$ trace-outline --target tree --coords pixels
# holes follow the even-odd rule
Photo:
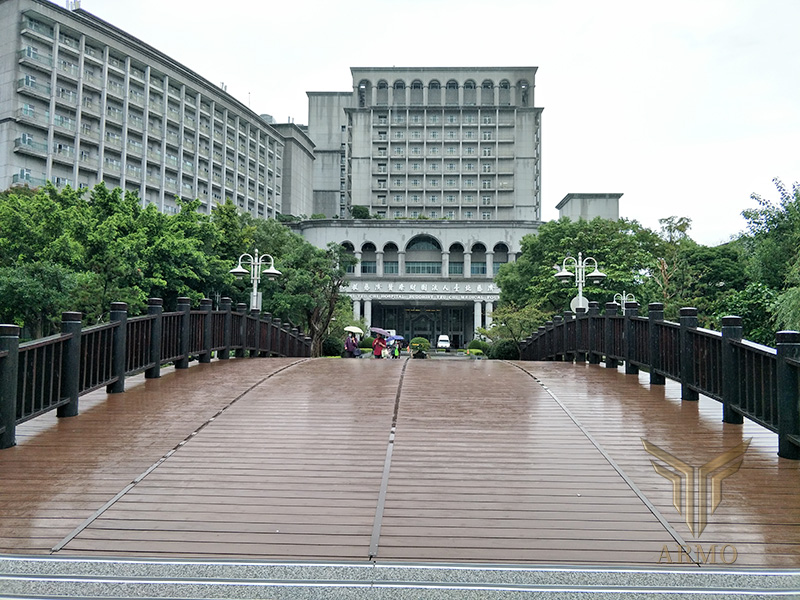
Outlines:
[[[546,315],[535,306],[531,304],[521,307],[512,301],[498,307],[492,314],[492,325],[489,329],[478,328],[476,332],[489,338],[494,342],[504,339],[509,339],[518,344],[536,329],[540,323],[546,322]]]
[[[532,306],[548,317],[567,309],[576,291],[573,285],[563,288],[554,276],[554,265],[560,267],[565,256],[576,256],[577,252],[594,257],[607,277],[602,287],[589,285],[584,288],[585,296],[603,303],[611,300],[616,292],[634,292],[641,304],[657,297],[656,288],[648,283],[657,267],[655,258],[662,253],[663,242],[655,233],[636,222],[623,219],[615,221],[601,219],[572,221],[563,219],[542,224],[537,235],[528,235],[523,238],[521,256],[514,262],[501,266],[496,279],[501,289],[500,305]]]
[[[353,205],[351,209],[351,214],[354,219],[369,219],[370,217],[369,209],[367,206],[357,205]]]

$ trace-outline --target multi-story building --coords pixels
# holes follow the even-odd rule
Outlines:
[[[354,315],[408,337],[421,336],[434,341],[439,334],[448,334],[458,346],[473,338],[476,328],[491,325],[493,307],[500,293],[492,281],[500,265],[516,259],[523,235],[536,232],[541,215],[540,173],[542,109],[534,106],[535,67],[461,68],[352,68],[352,92],[309,92],[309,135],[315,144],[314,183],[315,211],[337,219],[303,222],[299,227],[305,237],[323,248],[327,242],[341,243],[360,258],[346,291],[354,301]],[[353,206],[366,206],[378,220],[348,220]]]
[[[270,217],[282,211],[282,168],[286,143],[283,137],[257,114],[218,87],[148,45],[83,10],[67,10],[45,0],[1,0],[0,5],[0,147],[0,190],[15,185],[41,186],[47,179],[57,186],[90,187],[103,180],[108,186],[136,191],[144,203],[154,203],[167,213],[176,210],[175,198],[200,199],[205,212],[217,202],[230,198],[243,210],[257,217]],[[310,147],[302,132],[295,131],[289,143]],[[310,205],[297,207],[307,213]]]
[[[352,205],[368,206],[373,214],[388,218],[426,217],[462,220],[538,220],[540,216],[541,108],[534,107],[534,81],[536,68],[352,68],[353,90],[345,93],[309,92],[309,134],[316,144],[314,183],[316,206],[330,216],[346,217]]]

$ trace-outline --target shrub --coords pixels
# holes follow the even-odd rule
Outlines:
[[[428,339],[421,337],[414,337],[410,342],[411,348],[412,346],[412,351],[416,349],[420,349],[426,353],[430,348],[430,342]]]
[[[520,354],[518,345],[513,339],[501,339],[493,344],[488,358],[494,359],[507,360],[519,360]]]
[[[374,337],[370,336],[366,336],[359,341],[359,347],[363,349],[364,348],[371,350],[374,339]]]
[[[335,337],[328,337],[323,341],[321,351],[322,356],[342,356],[344,349],[344,345],[343,341]]]
[[[481,350],[483,354],[488,354],[490,348],[490,344],[484,341],[475,339],[470,341],[467,347],[470,351],[476,349]]]

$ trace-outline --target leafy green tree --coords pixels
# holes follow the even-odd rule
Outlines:
[[[495,342],[505,339],[511,340],[518,344],[537,328],[539,324],[547,320],[547,315],[538,309],[535,305],[531,304],[521,307],[512,302],[500,305],[492,314],[492,326],[487,329],[478,327],[477,332]]]
[[[603,303],[612,300],[615,293],[624,291],[634,293],[640,303],[647,303],[657,296],[657,290],[647,284],[657,266],[655,258],[662,253],[663,242],[655,233],[636,222],[623,219],[616,221],[597,219],[590,221],[563,219],[542,224],[537,235],[528,235],[523,238],[521,256],[514,262],[501,266],[496,279],[501,289],[500,305],[532,306],[548,317],[569,308],[570,299],[577,293],[573,283],[565,288],[556,280],[554,266],[560,267],[565,256],[577,256],[578,251],[597,259],[600,269],[608,276],[600,287],[588,282],[583,294],[588,298]]]
[[[354,219],[369,219],[370,217],[369,209],[367,206],[357,205],[353,205],[351,208],[351,214]]]

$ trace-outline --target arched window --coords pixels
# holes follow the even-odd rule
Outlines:
[[[384,258],[383,262],[384,270],[384,275],[396,275],[399,273],[398,248],[396,244],[392,242],[390,242],[384,245]]]
[[[367,242],[362,245],[361,252],[361,270],[362,274],[377,274],[376,246],[371,242]]]
[[[405,82],[401,80],[397,80],[394,84],[393,89],[393,105],[405,105],[407,101],[406,100],[406,89]]]
[[[459,85],[455,80],[451,80],[446,83],[445,98],[445,103],[449,105],[456,105],[459,103],[458,92]]]
[[[411,84],[410,96],[410,100],[411,104],[420,105],[423,103],[423,83],[419,80],[414,80]]]
[[[453,243],[449,249],[449,275],[463,276],[464,256],[464,248],[462,244],[458,243]]]
[[[388,105],[388,83],[384,80],[380,80],[377,85],[377,98],[376,100],[378,105]]]
[[[517,91],[519,98],[517,103],[519,107],[520,106],[526,107],[529,106],[530,86],[526,80],[520,80],[517,84]]]
[[[511,104],[510,85],[509,80],[502,80],[499,85],[499,97],[498,101],[499,105],[507,106]]]
[[[434,80],[429,83],[428,94],[428,105],[441,105],[441,87],[439,81]]]
[[[464,84],[464,105],[475,105],[477,101],[476,96],[476,87],[475,82],[471,80],[467,80]]]
[[[500,267],[508,262],[508,256],[509,252],[508,247],[505,243],[498,243],[494,246],[493,253],[493,271],[492,275],[496,275]]]
[[[345,252],[349,254],[354,256],[354,247],[351,242],[345,241],[341,245]],[[352,263],[347,270],[348,273],[355,273],[355,267]]]
[[[405,265],[405,270],[406,274],[417,275],[430,275],[441,274],[441,247],[438,241],[433,237],[426,235],[421,235],[412,239],[408,244],[406,248]]]
[[[471,254],[471,275],[476,276],[487,275],[486,254],[486,247],[481,243],[477,243],[472,246]]]
[[[365,80],[361,80],[358,85],[358,104],[361,109],[367,106],[369,102],[369,95],[371,91],[371,86],[369,81]]]
[[[485,106],[489,106],[494,105],[494,83],[490,80],[484,80],[481,86],[481,105]]]

